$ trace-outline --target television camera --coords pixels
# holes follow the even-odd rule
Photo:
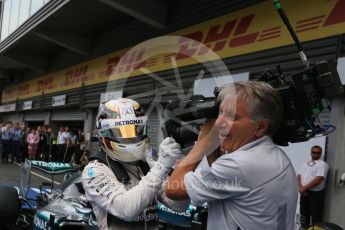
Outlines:
[[[306,141],[313,137],[326,135],[335,130],[335,126],[328,124],[324,124],[319,117],[319,114],[326,109],[330,109],[329,99],[343,93],[343,88],[334,62],[330,61],[322,61],[311,65],[308,60],[299,41],[286,16],[278,0],[274,0],[274,5],[283,21],[290,33],[298,49],[300,57],[304,65],[303,70],[293,73],[284,73],[279,65],[276,72],[267,68],[256,80],[267,82],[278,91],[282,99],[284,108],[284,119],[279,131],[273,138],[274,142],[279,145],[287,146],[289,142],[293,143]],[[194,96],[188,100],[169,103],[166,107],[166,122],[162,125],[162,129],[166,136],[171,136],[184,147],[194,144],[201,126],[205,119],[217,116],[219,103],[217,98],[220,88],[215,88],[213,97],[206,98],[199,95]]]

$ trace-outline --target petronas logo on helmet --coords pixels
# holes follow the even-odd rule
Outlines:
[[[144,121],[142,120],[128,120],[124,121],[121,121],[113,123],[115,124],[115,126],[130,125],[140,124],[144,124]]]

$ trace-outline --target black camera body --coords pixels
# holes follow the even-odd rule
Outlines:
[[[284,117],[281,128],[273,138],[276,144],[286,146],[290,142],[292,143],[306,141],[317,135],[325,135],[334,130],[335,127],[329,124],[323,124],[317,116],[325,109],[331,109],[328,99],[337,96],[343,92],[343,88],[339,76],[337,72],[335,63],[330,61],[321,61],[311,67],[309,66],[303,70],[290,74],[283,74],[279,66],[278,73],[273,74],[270,70],[266,70],[258,79],[258,80],[267,82],[278,91],[282,99],[284,110]]]
[[[330,109],[328,99],[341,94],[343,90],[340,79],[335,67],[335,63],[323,61],[301,71],[290,74],[283,74],[279,66],[276,74],[268,69],[263,73],[256,80],[268,82],[274,88],[278,91],[282,99],[284,110],[284,118],[280,129],[273,138],[274,142],[279,145],[287,146],[289,142],[293,143],[306,141],[317,135],[324,135],[333,130],[334,126],[322,124],[318,117],[319,113],[326,109]],[[213,97],[206,98],[200,95],[194,96],[188,100],[184,101],[175,101],[167,105],[165,114],[168,118],[162,128],[166,136],[171,136],[183,147],[193,145],[197,138],[201,126],[204,120],[208,118],[217,118],[219,106],[217,99],[218,94],[221,88],[215,88]]]
[[[166,121],[161,127],[165,137],[169,136],[174,138],[183,148],[185,147],[192,146],[197,139],[199,131],[204,121],[208,118],[215,118],[218,116],[219,106],[217,99],[219,93],[221,88],[216,87],[214,90],[214,97],[205,97],[201,95],[193,95],[190,99],[186,100],[175,101],[168,103],[165,109],[165,113]]]

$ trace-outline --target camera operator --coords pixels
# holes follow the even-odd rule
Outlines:
[[[294,229],[295,212],[297,203],[298,189],[296,181],[296,174],[290,161],[283,151],[274,144],[271,138],[279,129],[283,115],[282,103],[279,93],[266,83],[254,81],[239,82],[225,86],[221,91],[218,97],[221,102],[217,119],[207,121],[202,128],[197,142],[187,156],[177,166],[170,177],[166,190],[167,197],[177,200],[189,198],[197,205],[208,203],[209,207],[207,225],[209,229],[286,229],[290,230]],[[200,161],[207,154],[209,166],[196,169]]]
[[[164,182],[175,163],[181,156],[180,146],[171,138],[167,138],[161,143],[158,155],[158,160],[154,161],[153,150],[149,145],[147,135],[147,118],[141,105],[137,102],[130,99],[123,98],[106,102],[99,110],[96,121],[97,133],[101,147],[101,151],[95,154],[90,157],[90,163],[84,168],[82,176],[82,181],[86,196],[93,208],[100,229],[146,229],[147,221],[150,226],[155,225],[157,218],[157,213],[155,209],[155,204],[156,196],[159,201],[173,209],[184,211],[186,210],[190,202],[189,200],[178,202],[168,199],[165,195],[165,183]]]

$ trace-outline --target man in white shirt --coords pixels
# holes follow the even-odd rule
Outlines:
[[[65,131],[64,133],[64,127],[60,127],[57,138],[57,144],[66,144],[65,138],[64,135]]]
[[[67,127],[66,125],[65,130],[63,134],[63,137],[65,141],[66,144],[71,145],[72,143],[72,136],[70,130],[68,126]]]
[[[323,207],[324,191],[325,183],[329,167],[326,162],[320,159],[322,152],[322,148],[316,145],[311,148],[311,155],[312,159],[304,164],[300,173],[297,177],[299,190],[300,194],[300,205],[301,223],[302,227],[307,228],[310,226],[310,215],[312,224],[322,221]]]
[[[58,161],[62,161],[65,152],[66,146],[66,136],[65,129],[64,127],[60,127],[57,138],[57,154],[54,158],[54,160]]]
[[[190,198],[194,204],[199,205],[208,202],[208,208],[207,229],[260,229],[271,230],[282,229],[291,230],[295,229],[295,216],[298,194],[298,190],[295,172],[290,161],[284,152],[274,144],[271,138],[278,130],[281,123],[283,111],[281,99],[278,92],[265,82],[249,81],[247,82],[238,82],[224,87],[219,94],[220,105],[218,118],[215,122],[210,120],[204,124],[196,144],[184,159],[177,165],[170,178],[166,190],[166,194],[168,198],[175,200]],[[210,167],[195,169],[206,153]]]
[[[72,135],[68,126],[66,126],[64,130],[63,136],[65,143],[65,150],[63,154],[63,161],[65,162],[69,162],[73,153],[74,148],[73,145],[74,144],[72,140]]]

